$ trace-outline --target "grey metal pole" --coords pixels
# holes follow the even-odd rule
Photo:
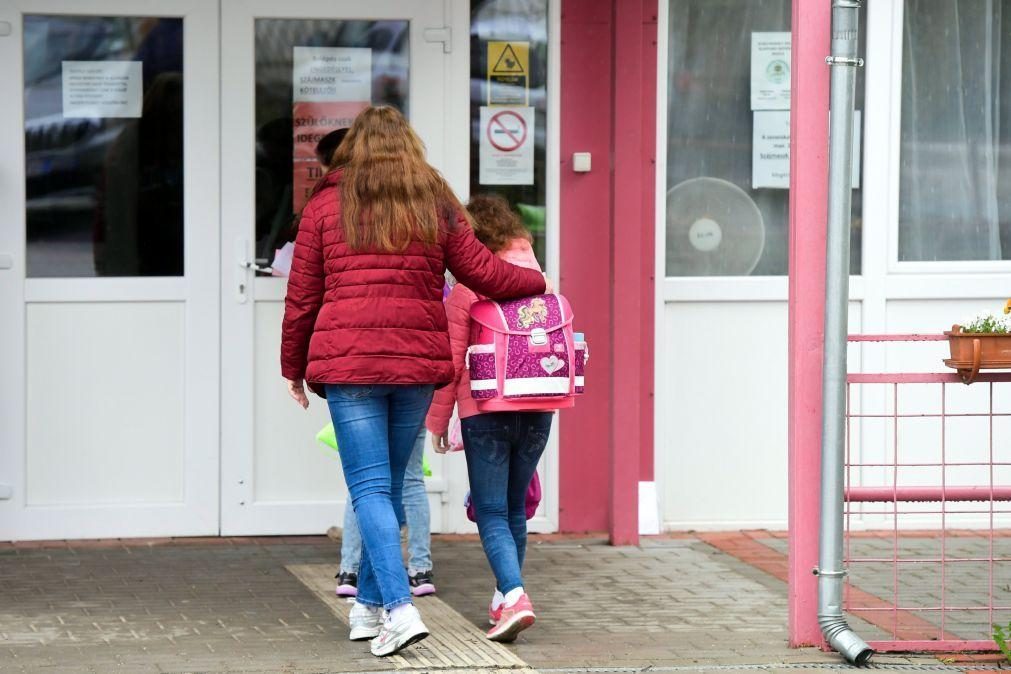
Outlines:
[[[818,620],[826,640],[851,663],[863,666],[873,654],[873,650],[848,626],[843,611],[843,531],[845,408],[846,403],[848,284],[850,260],[850,244],[852,148],[856,69],[864,64],[857,56],[860,2],[856,0],[833,0],[831,55],[825,60],[831,67],[829,184],[826,263],[825,337],[823,371],[823,404],[820,548],[818,574]]]

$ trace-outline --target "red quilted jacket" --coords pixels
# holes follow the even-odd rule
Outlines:
[[[327,175],[325,185],[306,203],[299,226],[287,290],[281,340],[282,376],[295,381],[306,380],[315,392],[322,395],[322,383],[444,384],[455,380],[442,293],[446,268],[460,281],[483,295],[501,299],[538,294],[546,290],[543,276],[535,270],[516,267],[496,257],[478,241],[461,214],[454,223],[442,222],[437,245],[412,242],[403,253],[353,251],[345,242],[340,212],[340,170]]]

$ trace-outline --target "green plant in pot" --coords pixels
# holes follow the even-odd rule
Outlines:
[[[948,338],[951,358],[944,360],[945,365],[957,370],[964,383],[969,384],[973,382],[981,369],[1011,369],[1011,300],[1007,301],[1003,313],[981,312],[961,324],[954,325],[950,331],[945,333]]]

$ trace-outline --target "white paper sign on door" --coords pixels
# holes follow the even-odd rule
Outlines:
[[[293,49],[293,96],[292,119],[294,147],[293,166],[293,209],[296,213],[301,211],[313,188],[325,171],[319,164],[315,152],[316,145],[328,133],[351,125],[358,114],[371,104],[372,62],[372,49],[366,48],[295,47]]]
[[[772,188],[789,189],[790,177],[790,112],[786,111],[757,111],[753,113],[753,133],[752,188]],[[862,115],[860,110],[855,110],[853,120],[852,155],[852,167],[851,180],[853,189],[860,189]]]
[[[791,32],[753,32],[751,36],[751,110],[788,110],[790,106],[791,72]]]
[[[752,188],[789,188],[790,176],[790,110],[782,111],[757,111],[753,113],[753,133]]]
[[[142,113],[143,81],[141,61],[62,61],[62,94],[63,116],[67,118],[140,118]]]
[[[351,102],[370,101],[372,90],[372,50],[368,48],[295,47],[293,49],[293,101],[298,102]]]
[[[483,185],[532,185],[534,181],[534,160],[535,116],[533,107],[516,107],[508,108],[482,106],[480,112],[479,183]]]

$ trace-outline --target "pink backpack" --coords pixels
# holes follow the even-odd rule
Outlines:
[[[472,326],[470,344],[467,354],[471,393],[480,411],[541,411],[573,407],[575,396],[584,393],[584,367],[589,355],[585,341],[575,341],[572,329],[573,315],[568,301],[560,294],[545,294],[508,301],[483,300],[473,304],[470,311]]]

